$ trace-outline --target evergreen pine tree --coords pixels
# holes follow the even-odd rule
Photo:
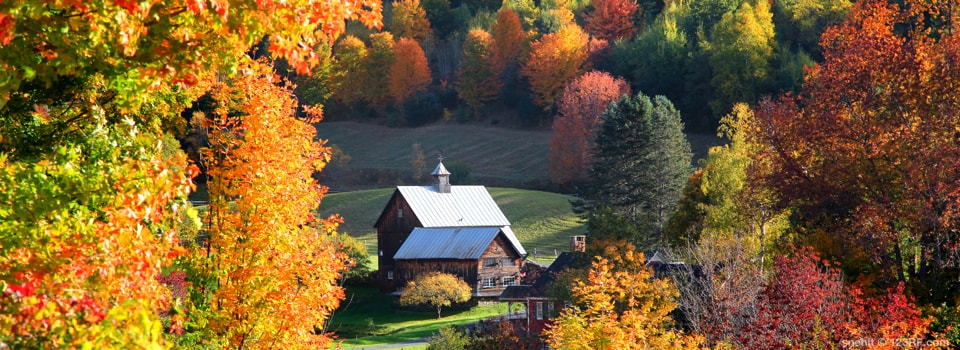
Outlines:
[[[624,96],[612,104],[606,111],[596,139],[596,160],[591,170],[592,184],[584,194],[592,221],[595,213],[611,212],[628,220],[639,228],[635,240],[640,246],[648,248],[659,244],[663,227],[674,211],[684,185],[692,171],[692,154],[690,145],[684,135],[680,114],[666,97],[658,96],[652,99],[641,92],[632,97]]]

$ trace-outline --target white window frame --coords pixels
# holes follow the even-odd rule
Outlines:
[[[387,279],[389,280],[393,280],[394,278],[394,272],[392,271],[387,271]]]
[[[482,278],[482,288],[492,288],[496,287],[497,278],[493,277]]]
[[[539,320],[543,320],[543,302],[541,301],[537,301],[536,304],[536,319]]]
[[[517,277],[515,276],[504,276],[502,279],[502,284],[505,286],[517,285]]]

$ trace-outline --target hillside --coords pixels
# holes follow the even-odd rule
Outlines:
[[[317,125],[318,137],[328,140],[328,145],[337,146],[350,158],[346,165],[351,171],[345,173],[343,169],[328,168],[322,183],[336,190],[367,189],[374,187],[388,187],[403,183],[410,185],[417,184],[410,176],[414,170],[410,161],[414,143],[420,143],[426,164],[423,174],[428,175],[435,165],[439,150],[444,150],[447,166],[460,161],[471,168],[472,184],[480,184],[507,187],[544,188],[548,184],[547,161],[552,130],[520,130],[471,124],[437,123],[417,128],[396,128],[352,122],[324,122]],[[694,160],[705,157],[708,148],[723,143],[713,134],[687,134],[694,153]],[[427,184],[429,179],[421,179],[420,183]]]
[[[585,226],[570,209],[569,196],[545,192],[502,188],[488,188],[491,195],[512,224],[513,229],[526,250],[533,256],[535,248],[538,253],[540,260],[553,258],[554,250],[561,252],[568,249],[569,235],[582,235],[585,231]],[[339,230],[364,241],[371,255],[376,255],[376,233],[373,226],[394,189],[388,188],[330,194],[325,197],[320,208],[321,214],[325,216],[334,213],[338,213],[346,220]]]

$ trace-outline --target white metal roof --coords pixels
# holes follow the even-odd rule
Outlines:
[[[504,231],[502,227],[465,227],[463,228],[416,228],[410,235],[394,256],[394,259],[479,259],[484,252],[497,235]],[[523,255],[522,249],[515,243],[514,247]]]
[[[397,188],[424,227],[476,227],[480,226],[493,227],[510,226],[509,222],[484,186],[451,186],[451,193],[440,193],[435,186],[398,186]]]
[[[445,167],[442,162],[440,162],[435,169],[435,170],[430,174],[434,176],[447,175],[451,175],[451,174]]]

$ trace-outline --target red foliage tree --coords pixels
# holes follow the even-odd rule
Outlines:
[[[593,7],[595,8],[584,16],[585,28],[591,35],[606,40],[614,40],[623,37],[629,38],[637,29],[633,21],[634,15],[638,9],[638,5],[636,1],[628,0],[593,0]]]
[[[902,285],[890,289],[876,297],[864,297],[860,287],[845,285],[840,270],[827,261],[822,259],[808,247],[789,257],[778,257],[775,262],[776,275],[767,283],[759,298],[756,314],[736,336],[735,341],[744,348],[757,349],[780,349],[804,346],[816,348],[835,346],[860,340],[921,339],[927,336],[930,319],[923,317],[910,298],[904,294]]]
[[[599,118],[611,103],[624,94],[630,95],[630,88],[623,78],[616,78],[607,73],[598,71],[590,71],[569,83],[566,87],[558,103],[558,115],[553,124],[554,135],[550,143],[549,168],[551,179],[554,183],[562,184],[574,181],[586,180],[588,170],[592,162],[591,152],[596,126],[599,122]]]
[[[873,281],[880,290],[910,280],[911,293],[935,303],[955,299],[958,291],[945,288],[945,280],[957,274],[955,259],[960,250],[960,221],[956,220],[960,202],[960,141],[955,134],[960,121],[960,64],[960,35],[938,25],[952,2],[946,1],[905,1],[905,7],[885,1],[861,1],[854,5],[845,24],[826,30],[821,40],[824,51],[824,64],[807,71],[803,94],[761,102],[756,111],[754,141],[766,146],[758,155],[771,163],[776,170],[762,180],[776,190],[782,206],[796,208],[803,238],[840,262],[855,280]]]

